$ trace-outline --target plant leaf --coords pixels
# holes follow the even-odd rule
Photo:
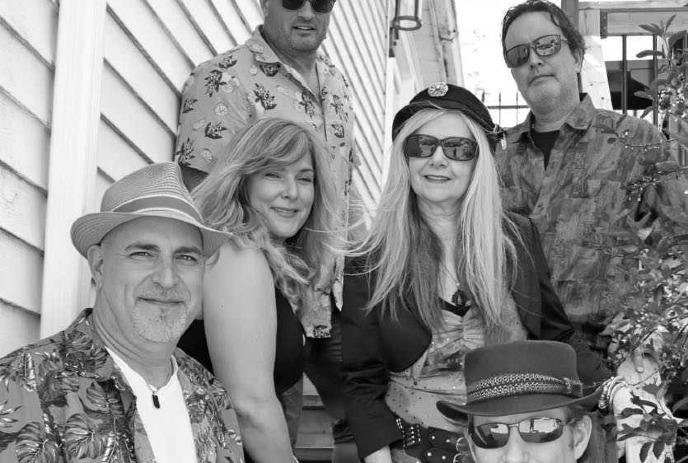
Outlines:
[[[670,27],[671,23],[672,23],[676,16],[676,14],[674,14],[668,19],[664,27],[664,31],[667,32]]]
[[[652,448],[653,454],[657,460],[659,458],[664,450],[665,444],[662,440],[658,440],[656,441],[655,441],[653,446]]]
[[[652,442],[645,442],[641,447],[639,454],[640,461],[644,463],[647,458],[650,450],[653,444]]]
[[[663,58],[665,58],[665,56],[664,51],[660,50],[644,50],[636,54],[637,59],[638,58],[643,58],[649,56],[655,56]]]
[[[662,35],[662,29],[658,26],[654,24],[649,24],[651,25],[644,24],[646,25],[639,25],[639,27],[649,32],[654,35]]]
[[[651,106],[650,106],[646,108],[645,109],[641,115],[640,117],[641,119],[643,118],[653,111],[653,107]]]

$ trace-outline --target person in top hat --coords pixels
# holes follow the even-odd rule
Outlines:
[[[37,343],[19,349],[0,360],[0,459],[3,463],[33,461],[88,462],[214,462],[219,461],[244,462],[235,414],[225,390],[206,369],[176,348],[177,341],[200,308],[205,261],[229,238],[227,234],[206,227],[182,182],[181,170],[175,163],[158,163],[139,170],[112,184],[104,194],[100,212],[85,215],[72,223],[71,239],[78,252],[88,259],[96,295],[93,308],[85,309],[67,329]]]
[[[440,396],[466,401],[463,362],[464,354],[482,346],[532,338],[563,340],[575,347],[582,377],[587,386],[603,381],[610,375],[598,357],[581,343],[550,284],[547,267],[534,225],[524,217],[506,215],[502,209],[493,151],[502,134],[483,104],[467,89],[440,82],[419,93],[394,118],[390,171],[367,240],[353,250],[344,287],[343,328],[343,354],[347,385],[347,413],[360,453],[366,462],[401,462],[432,461],[443,454],[438,450],[431,451],[432,459],[424,453],[445,437],[438,428],[453,430],[433,406]]]
[[[520,462],[557,463],[575,463],[584,457],[591,437],[592,427],[591,413],[597,406],[602,394],[602,387],[586,395],[578,375],[575,352],[568,344],[552,341],[523,341],[485,347],[469,352],[465,358],[466,402],[437,401],[437,409],[452,422],[468,422],[466,436],[475,463]],[[592,462],[601,461],[591,457]]]

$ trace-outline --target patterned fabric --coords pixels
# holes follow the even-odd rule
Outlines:
[[[264,117],[277,117],[295,121],[311,127],[322,136],[329,148],[330,157],[326,162],[330,164],[336,180],[337,194],[337,211],[345,225],[347,220],[348,200],[355,161],[353,149],[353,129],[354,117],[349,87],[344,77],[324,55],[319,54],[316,61],[316,72],[320,88],[318,94],[314,93],[300,74],[288,65],[281,62],[263,38],[259,26],[247,42],[200,65],[194,70],[184,86],[175,156],[179,164],[208,173],[218,158],[223,155],[234,134],[247,124]],[[328,337],[330,328],[330,306],[328,294],[333,289],[337,304],[341,308],[341,288],[343,261],[341,256],[336,264],[324,258],[320,270],[321,279],[315,286],[322,291],[303,311],[302,320],[308,337]]]
[[[618,251],[639,237],[649,239],[688,230],[671,219],[688,210],[688,183],[685,178],[674,175],[664,177],[661,182],[644,190],[640,196],[628,195],[626,188],[644,176],[652,174],[658,163],[674,159],[668,143],[652,125],[640,119],[594,108],[590,98],[586,96],[563,124],[551,152],[548,168],[544,167],[543,154],[533,143],[530,129],[532,114],[521,124],[508,131],[506,151],[497,151],[497,162],[504,184],[503,196],[508,209],[530,216],[541,234],[543,247],[552,271],[552,282],[571,320],[594,344],[596,334],[604,327],[605,321],[625,304],[639,304],[644,301],[630,301],[627,290],[629,283],[625,277],[624,263]]]
[[[1,463],[20,462],[66,463],[71,462],[154,463],[155,459],[137,410],[135,397],[92,327],[91,309],[83,311],[70,327],[54,336],[18,350],[0,360],[0,459]],[[236,417],[226,392],[203,367],[177,348],[174,356],[178,364],[178,375],[189,414],[199,463],[214,462],[243,463],[243,452]]]
[[[524,394],[561,394],[579,398],[583,396],[583,386],[580,381],[533,373],[510,373],[492,377],[471,384],[468,388],[468,400],[472,403]]]

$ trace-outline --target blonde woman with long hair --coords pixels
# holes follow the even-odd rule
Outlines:
[[[330,214],[334,184],[330,177],[327,152],[314,131],[291,121],[266,117],[238,132],[226,156],[221,159],[208,176],[192,193],[207,224],[216,229],[230,232],[235,238],[223,246],[209,263],[205,276],[202,320],[195,321],[180,342],[180,347],[207,367],[227,386],[238,416],[247,459],[262,463],[293,463],[291,444],[295,442],[301,408],[301,381],[305,360],[304,334],[297,313],[307,298],[317,297],[315,289],[326,284],[332,275],[321,275],[317,269],[332,267],[320,265],[326,259],[334,260],[329,231],[337,229],[335,217]]]
[[[502,208],[497,174],[492,153],[500,133],[483,104],[470,91],[441,82],[423,91],[397,113],[394,122],[389,174],[367,239],[353,250],[344,287],[344,304],[342,316],[344,369],[347,376],[347,415],[362,458],[369,462],[451,461],[458,452],[463,457],[468,454],[466,443],[434,407],[437,400],[465,401],[466,389],[462,370],[464,353],[481,346],[530,338],[559,340],[571,343],[578,351],[582,377],[589,386],[610,376],[600,360],[580,342],[550,284],[547,267],[534,226],[527,218],[505,214]]]

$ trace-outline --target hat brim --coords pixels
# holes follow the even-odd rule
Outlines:
[[[463,405],[447,401],[438,401],[435,406],[446,417],[455,421],[463,421],[468,416],[503,416],[535,412],[574,405],[579,405],[589,410],[593,410],[597,405],[602,388],[598,388],[595,392],[580,398],[572,398],[567,396],[550,394],[532,394],[510,397]]]
[[[205,256],[211,256],[225,243],[231,238],[231,234],[207,227],[191,217],[178,211],[169,209],[149,209],[144,212],[134,213],[102,212],[88,214],[81,217],[74,222],[71,228],[71,236],[73,245],[82,256],[86,257],[88,250],[91,246],[99,244],[108,233],[118,226],[139,218],[150,217],[158,217],[176,220],[196,227],[202,235],[203,247],[202,251]]]
[[[441,106],[434,102],[421,100],[410,103],[398,111],[393,120],[392,131],[392,139],[395,139],[406,121],[418,112],[425,109],[456,110],[461,112],[471,119],[476,122],[480,121],[479,115],[472,111],[464,105],[458,102],[450,101],[443,101]],[[491,133],[486,131],[487,140],[493,152],[496,146],[496,139]]]

